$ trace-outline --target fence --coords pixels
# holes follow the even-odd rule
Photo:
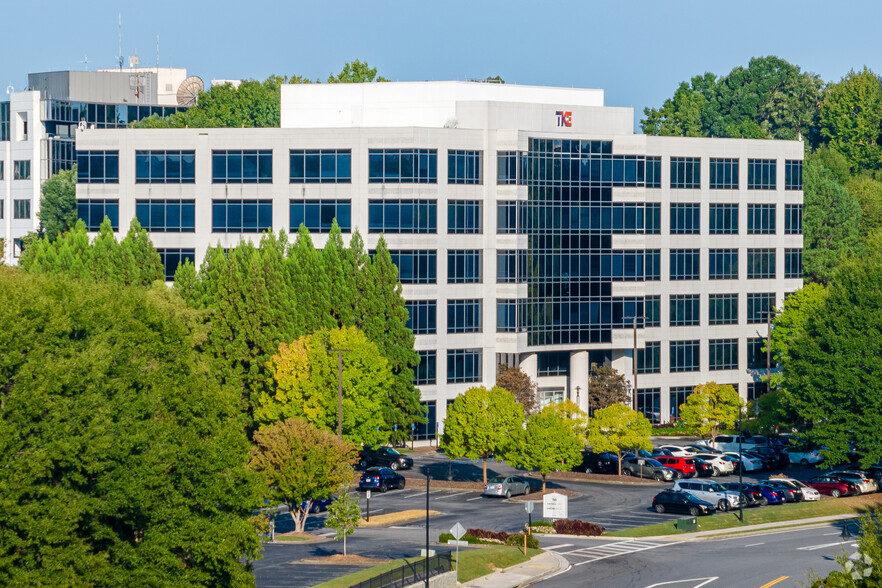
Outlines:
[[[424,582],[426,578],[426,558],[421,559],[404,564],[382,574],[356,584],[351,588],[400,588],[420,582]],[[431,577],[454,570],[452,552],[447,552],[428,557],[428,576]]]

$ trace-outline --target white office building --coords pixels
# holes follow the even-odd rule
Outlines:
[[[0,260],[11,265],[16,263],[21,251],[21,237],[39,229],[39,211],[42,182],[62,170],[71,169],[76,162],[75,131],[80,126],[97,129],[126,127],[130,123],[155,114],[162,116],[173,113],[182,108],[178,95],[188,79],[186,69],[153,67],[89,71],[62,71],[28,74],[28,88],[17,92],[13,86],[6,87],[7,100],[0,102],[0,239],[6,244]]]
[[[294,231],[304,222],[320,248],[335,217],[347,236],[357,227],[371,249],[383,233],[397,263],[421,360],[416,379],[431,420],[418,436],[434,436],[449,402],[472,385],[493,385],[498,364],[518,365],[537,381],[542,404],[570,398],[586,409],[589,365],[609,363],[633,382],[637,370],[637,407],[656,423],[671,419],[694,386],[711,380],[736,386],[743,398],[758,394],[765,363],[761,338],[766,336],[765,313],[801,286],[802,143],[788,141],[654,137],[633,133],[633,109],[603,106],[603,91],[454,82],[283,86],[280,129],[83,130],[76,134],[81,161],[77,195],[81,214],[93,232],[107,213],[122,234],[136,213],[162,255],[169,277],[183,257],[200,263],[209,245],[231,247],[268,229]],[[637,362],[631,361],[636,338]]]

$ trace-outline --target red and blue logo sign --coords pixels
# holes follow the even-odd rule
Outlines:
[[[572,111],[556,111],[557,123],[557,127],[572,127]]]

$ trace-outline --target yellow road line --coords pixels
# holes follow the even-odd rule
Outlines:
[[[782,576],[765,584],[759,587],[760,588],[770,588],[770,587],[783,581],[784,580],[789,578],[789,576]]]

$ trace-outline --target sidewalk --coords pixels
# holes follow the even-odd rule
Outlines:
[[[528,585],[548,577],[555,573],[564,571],[570,567],[569,563],[564,557],[550,551],[546,551],[525,562],[475,579],[459,585],[470,588],[515,588]]]
[[[798,519],[728,528],[673,535],[661,535],[653,538],[663,538],[690,541],[711,538],[716,538],[733,535],[746,535],[779,529],[783,530],[791,528],[809,528],[827,523],[858,518],[856,514],[844,514],[804,519]],[[649,537],[644,537],[640,539],[649,539]]]

